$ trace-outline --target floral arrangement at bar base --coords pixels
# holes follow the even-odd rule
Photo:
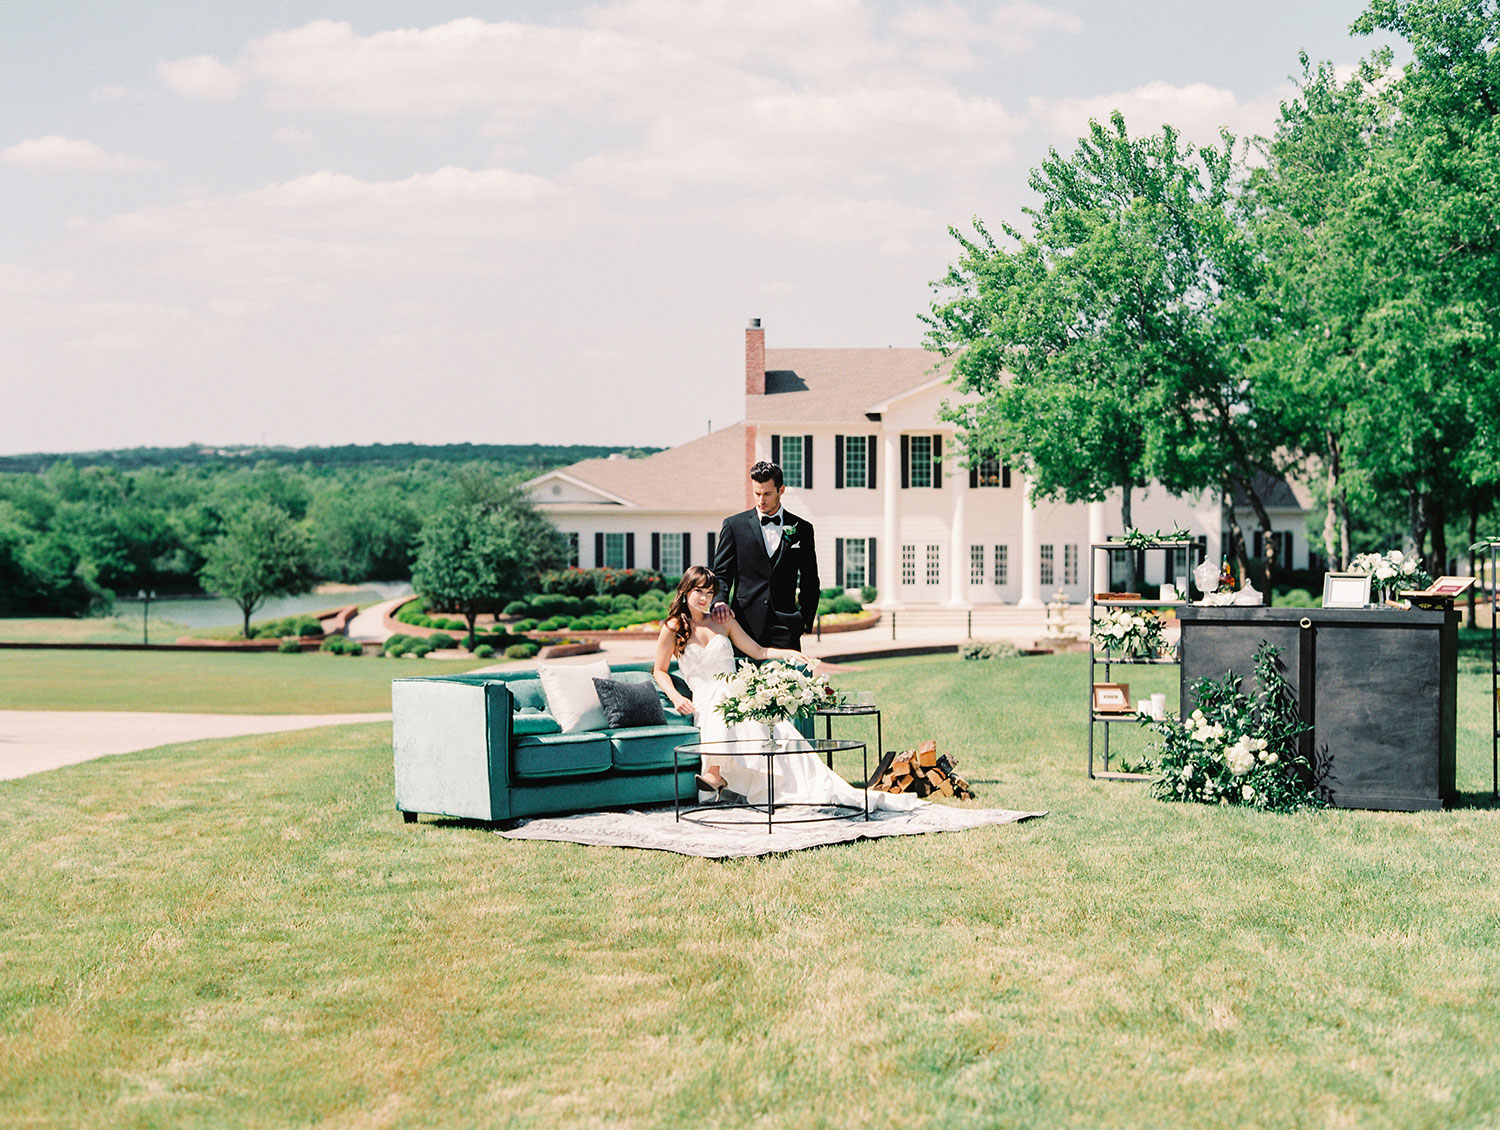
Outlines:
[[[1122,608],[1111,608],[1095,618],[1092,639],[1096,647],[1118,653],[1127,658],[1153,658],[1167,648],[1163,621],[1155,615],[1135,612]]]
[[[1432,585],[1432,577],[1423,569],[1419,556],[1393,549],[1389,554],[1367,553],[1355,556],[1348,567],[1351,572],[1371,575],[1372,591],[1379,593],[1379,599],[1387,599],[1399,591],[1410,589],[1424,589]]]
[[[771,726],[782,720],[810,717],[818,707],[840,704],[841,699],[825,676],[814,675],[799,666],[777,661],[771,661],[758,665],[744,659],[733,674],[722,674],[717,677],[729,684],[729,693],[720,706],[723,719],[729,725],[744,721],[761,722]]]
[[[1275,812],[1292,812],[1305,807],[1326,807],[1326,801],[1317,791],[1311,766],[1297,751],[1297,738],[1309,728],[1300,718],[1295,693],[1287,682],[1277,649],[1262,640],[1254,658],[1258,691],[1253,701],[1239,690],[1239,681],[1232,673],[1222,680],[1200,679],[1191,688],[1199,706],[1188,719],[1143,720],[1143,724],[1161,737],[1148,751],[1147,770],[1155,775],[1150,788],[1160,800],[1248,806]]]

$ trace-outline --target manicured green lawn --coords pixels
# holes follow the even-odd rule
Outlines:
[[[120,616],[75,618],[57,617],[34,618],[0,617],[0,641],[15,642],[121,643],[130,644],[142,642],[142,622],[140,616],[118,615]],[[158,643],[171,640],[187,631],[186,626],[153,617],[149,624],[149,634]]]
[[[1500,815],[1484,803],[1444,813],[1309,812],[1290,817],[1156,803],[1141,786],[1084,779],[1083,656],[967,663],[945,658],[872,662],[843,681],[879,693],[891,746],[934,736],[977,786],[979,806],[1050,809],[1043,821],[956,834],[866,842],[756,860],[713,862],[649,852],[503,839],[478,826],[427,819],[406,827],[392,809],[389,728],[368,726],[194,744],[78,765],[0,787],[0,1126],[989,1127],[1486,1127],[1500,1117]],[[1487,677],[1461,686],[1460,788],[1474,794],[1489,785]]]
[[[0,709],[107,710],[225,713],[352,713],[390,710],[390,680],[411,675],[460,672],[495,663],[490,661],[397,660],[371,656],[344,657],[321,653],[284,655],[276,653],[133,652],[0,649]]]

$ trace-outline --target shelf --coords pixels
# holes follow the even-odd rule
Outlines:
[[[1149,781],[1153,779],[1150,775],[1144,774],[1107,771],[1103,771],[1090,774],[1095,779],[1129,781]]]
[[[1092,661],[1097,665],[1178,665],[1177,659],[1128,657],[1119,658],[1099,658]]]
[[[1125,713],[1104,714],[1094,713],[1092,717],[1093,722],[1123,722],[1138,723],[1142,716],[1135,712]]]
[[[1123,600],[1103,600],[1097,599],[1092,602],[1097,606],[1119,607],[1177,608],[1189,606],[1190,602],[1184,601],[1137,600],[1133,599]]]

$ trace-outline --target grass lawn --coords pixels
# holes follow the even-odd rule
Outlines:
[[[72,618],[64,617],[27,618],[15,617],[0,617],[0,641],[15,642],[119,643],[133,644],[142,642],[142,624],[140,616],[121,616]],[[152,617],[148,630],[158,643],[169,642],[187,631],[186,626]]]
[[[417,674],[456,673],[494,664],[496,660],[395,660],[371,656],[348,657],[325,654],[69,651],[0,650],[0,709],[135,711],[272,714],[285,713],[352,713],[390,710],[390,680]]]
[[[1478,794],[1489,786],[1488,677],[1463,678],[1458,782],[1471,804],[1446,813],[1312,812],[1290,817],[1160,804],[1139,786],[1084,778],[1085,656],[972,663],[944,657],[870,662],[843,682],[878,692],[892,746],[934,737],[977,787],[977,805],[1051,810],[1027,825],[845,845],[757,860],[714,862],[656,853],[503,839],[476,825],[427,819],[406,827],[393,810],[388,727],[368,726],[200,743],[71,766],[0,787],[0,1126],[992,1127],[1489,1127],[1500,1117],[1500,815]],[[337,659],[339,670],[395,666]]]

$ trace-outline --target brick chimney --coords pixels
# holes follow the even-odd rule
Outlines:
[[[765,391],[765,357],[764,334],[760,318],[750,318],[746,333],[746,395],[763,395]]]

